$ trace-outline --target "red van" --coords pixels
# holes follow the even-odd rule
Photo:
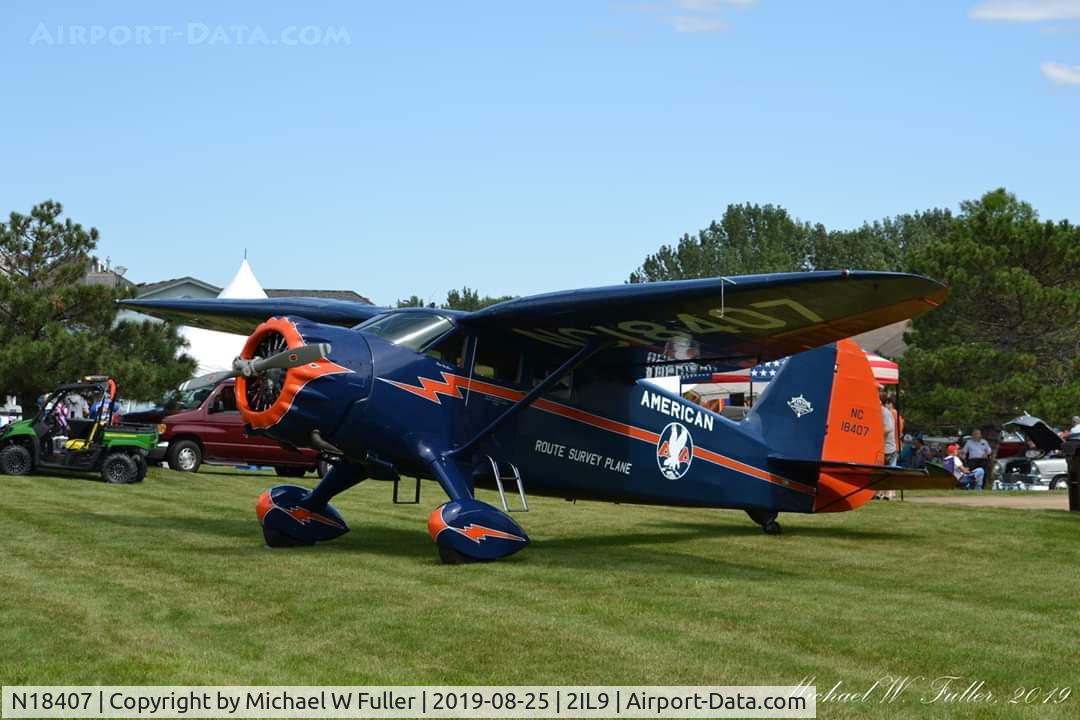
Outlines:
[[[289,450],[270,438],[247,433],[241,415],[237,409],[234,392],[234,379],[229,378],[214,384],[185,383],[169,401],[170,413],[161,419],[160,442],[148,459],[152,462],[166,461],[173,470],[195,472],[204,462],[233,465],[273,466],[279,476],[299,477],[310,471],[320,471],[319,452],[308,448]]]

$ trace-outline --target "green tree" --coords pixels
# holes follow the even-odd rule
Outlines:
[[[940,308],[915,320],[910,339],[911,348],[900,364],[906,392],[903,410],[911,426],[967,429],[985,424],[994,426],[1026,410],[1053,423],[1065,423],[1080,407],[1080,229],[1065,222],[1040,221],[1033,207],[1000,188],[975,201],[965,202],[943,238],[930,238],[909,253],[909,268],[950,284],[951,298]]]
[[[785,209],[775,205],[729,205],[720,221],[715,221],[694,236],[686,234],[674,245],[664,245],[654,254],[648,256],[639,268],[630,275],[630,282],[646,282],[769,272],[808,270],[811,256],[811,227],[792,218]]]
[[[176,355],[184,344],[174,327],[155,323],[115,322],[117,310],[114,300],[129,294],[114,288],[83,284],[99,234],[67,219],[61,220],[62,206],[53,200],[34,206],[28,215],[12,212],[7,223],[0,223],[0,358],[0,389],[17,396],[27,410],[37,396],[55,385],[88,374],[104,373],[115,377],[125,398],[151,400],[190,376],[196,365],[190,357]]]
[[[411,295],[410,297],[403,299],[398,299],[396,303],[397,308],[427,307],[434,308],[436,303],[427,303],[424,299],[417,295]]]
[[[498,297],[486,296],[480,296],[478,291],[464,286],[460,291],[453,289],[448,292],[446,301],[441,307],[448,309],[467,311],[475,311],[506,300],[513,299],[514,296],[502,296]]]
[[[758,273],[832,269],[899,270],[907,268],[907,255],[931,241],[945,237],[953,220],[950,211],[934,209],[866,223],[854,230],[829,230],[822,224],[811,225],[794,219],[781,206],[728,205],[721,220],[692,235],[686,234],[674,245],[663,246],[630,275],[630,283]]]

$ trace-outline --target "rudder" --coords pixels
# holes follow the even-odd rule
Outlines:
[[[814,512],[844,511],[859,507],[873,497],[874,491],[852,482],[853,478],[840,472],[830,473],[827,468],[828,463],[850,463],[879,466],[883,463],[883,425],[877,382],[864,352],[853,340],[847,339],[801,353],[790,358],[761,395],[747,421],[758,423],[762,434],[775,457],[822,462],[817,475],[817,493],[814,504]]]

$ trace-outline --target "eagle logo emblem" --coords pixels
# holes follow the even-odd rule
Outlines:
[[[657,461],[661,474],[669,480],[676,480],[684,476],[689,469],[693,458],[693,440],[689,431],[682,423],[674,422],[667,425],[660,434],[657,445]]]
[[[805,415],[812,413],[813,409],[812,404],[802,395],[790,398],[787,404],[789,408],[793,411],[797,418],[800,418]]]

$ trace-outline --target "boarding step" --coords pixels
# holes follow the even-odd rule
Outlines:
[[[503,475],[498,462],[491,456],[486,457],[491,467],[496,486],[504,512],[529,512],[528,504],[521,475],[516,465],[512,463],[507,463],[510,470],[510,475]],[[517,491],[521,501],[521,508],[511,509],[507,500],[504,481],[515,481]]]
[[[421,491],[421,482],[419,478],[414,479],[415,484],[414,497],[410,500],[401,498],[399,494],[399,487],[401,483],[401,478],[399,477],[393,481],[393,504],[417,505],[420,503]]]

